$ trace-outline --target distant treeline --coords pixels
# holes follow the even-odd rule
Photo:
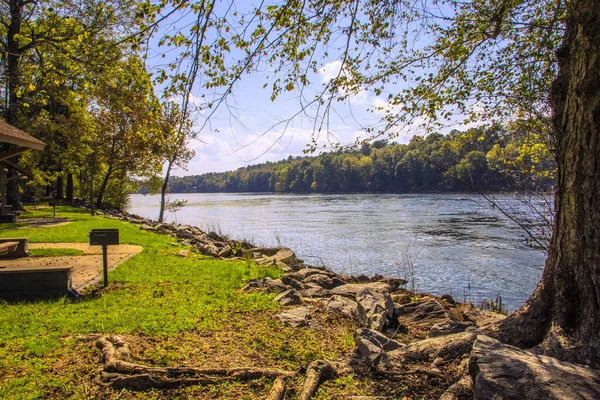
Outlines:
[[[371,192],[409,192],[462,191],[474,188],[481,191],[520,190],[535,188],[547,189],[554,184],[555,161],[540,135],[533,132],[525,122],[506,128],[498,125],[488,129],[474,128],[464,132],[454,131],[446,135],[432,134],[425,137],[416,136],[406,145],[380,140],[373,143],[314,156],[289,158],[275,163],[269,162],[238,169],[234,171],[182,177],[173,179],[170,190],[176,193],[237,192],[281,192],[304,193]]]

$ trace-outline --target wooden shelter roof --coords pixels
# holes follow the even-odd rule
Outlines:
[[[45,146],[45,143],[22,131],[12,126],[7,123],[0,120],[0,142],[7,143],[36,150],[43,150]]]

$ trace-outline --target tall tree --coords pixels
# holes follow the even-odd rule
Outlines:
[[[336,100],[347,100],[364,89],[383,97],[387,104],[379,110],[387,113],[383,126],[372,127],[368,132],[398,134],[398,125],[413,124],[420,119],[425,127],[458,121],[492,121],[521,116],[551,117],[558,169],[558,187],[555,200],[555,222],[549,255],[540,284],[526,305],[498,326],[496,334],[505,341],[524,347],[538,346],[541,352],[600,368],[600,237],[595,230],[600,224],[600,74],[600,8],[595,0],[513,0],[429,1],[395,0],[380,2],[361,0],[319,0],[311,2],[289,0],[283,3],[265,4],[241,19],[242,29],[233,29],[231,34],[219,36],[220,41],[245,52],[245,57],[211,83],[232,88],[248,67],[264,61],[270,66],[273,97],[306,86],[322,64],[315,61],[322,57],[339,61],[339,73],[324,85],[320,95],[308,102],[316,107],[315,132],[320,131]]]
[[[158,221],[162,223],[164,219],[165,210],[167,206],[167,195],[171,173],[174,167],[184,168],[194,155],[194,151],[188,148],[190,141],[195,136],[190,119],[185,118],[180,109],[179,103],[169,102],[162,105],[162,112],[159,123],[159,134],[160,148],[165,164],[165,170],[162,182],[160,195],[161,197]]]
[[[112,66],[98,82],[94,90],[94,100],[92,110],[97,126],[97,135],[92,146],[96,159],[100,163],[98,173],[101,177],[96,197],[96,207],[101,207],[109,184],[115,176],[122,180],[133,175],[154,175],[160,167],[160,137],[157,124],[160,114],[152,83],[143,63],[138,57],[130,56]]]

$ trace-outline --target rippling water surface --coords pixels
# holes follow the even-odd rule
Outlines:
[[[405,255],[409,254],[414,263],[414,280],[418,290],[440,294],[451,293],[461,302],[465,297],[477,302],[484,298],[494,298],[499,295],[512,312],[521,305],[532,292],[540,278],[546,254],[529,246],[524,239],[524,232],[479,196],[466,194],[431,194],[391,195],[387,194],[309,195],[265,194],[175,194],[171,198],[188,200],[187,206],[176,213],[167,215],[167,220],[192,225],[226,234],[233,239],[246,239],[258,245],[284,245],[291,248],[309,264],[325,264],[335,271],[353,274],[379,274],[404,277],[407,273]],[[133,195],[129,212],[155,219],[158,214],[159,196]],[[521,207],[516,201],[507,197],[499,200],[515,209]]]

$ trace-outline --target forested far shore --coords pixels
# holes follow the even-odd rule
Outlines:
[[[530,122],[521,121],[506,127],[498,125],[488,128],[474,128],[463,131],[455,130],[446,135],[433,133],[425,137],[415,135],[407,145],[381,140],[368,144],[343,148],[316,156],[293,157],[277,162],[268,162],[241,168],[232,171],[174,178],[170,184],[170,191],[176,193],[249,192],[318,193],[379,192],[395,193],[400,192],[424,192],[473,190],[484,191],[550,189],[554,183],[555,162],[550,150]]]

